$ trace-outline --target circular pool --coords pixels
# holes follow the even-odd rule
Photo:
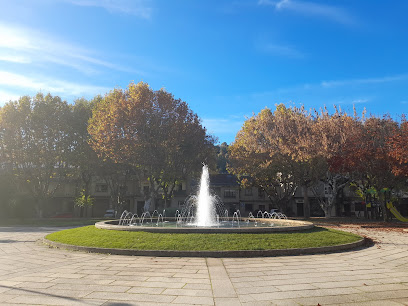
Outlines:
[[[315,226],[310,222],[296,220],[282,219],[258,218],[242,218],[238,221],[234,220],[230,218],[219,223],[219,226],[207,227],[200,227],[186,223],[182,224],[176,222],[176,218],[165,218],[170,220],[162,222],[158,222],[154,219],[149,222],[142,225],[119,225],[119,220],[112,220],[97,222],[94,226],[101,229],[125,231],[138,231],[162,233],[260,233],[283,232],[300,231],[310,229]]]

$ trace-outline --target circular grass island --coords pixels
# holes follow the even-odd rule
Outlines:
[[[79,250],[89,252],[124,255],[147,256],[198,257],[250,257],[296,255],[343,251],[361,247],[364,243],[364,238],[354,234],[320,227],[294,232],[254,233],[159,233],[139,231],[119,231],[96,228],[94,225],[64,230],[47,235],[44,239],[44,243],[54,247],[73,250]]]

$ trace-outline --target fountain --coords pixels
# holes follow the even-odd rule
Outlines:
[[[215,197],[210,194],[209,185],[209,173],[208,168],[205,164],[203,167],[200,183],[200,187],[197,202],[197,211],[196,215],[197,215],[194,225],[202,227],[209,227],[218,225],[216,218],[216,214],[214,205]]]
[[[156,210],[151,214],[147,211],[140,216],[124,211],[119,220],[109,221],[104,221],[96,223],[96,227],[107,229],[133,231],[148,231],[172,233],[187,233],[191,232],[200,233],[233,233],[237,232],[256,233],[302,230],[312,228],[313,224],[301,221],[288,220],[284,214],[280,213],[271,213],[258,211],[256,219],[251,212],[247,218],[242,218],[239,210],[235,211],[231,217],[228,217],[228,211],[219,197],[211,193],[208,167],[203,165],[198,194],[189,196],[186,200],[181,210],[177,210],[174,217],[167,217],[164,210],[162,214]],[[150,221],[146,223],[146,219]]]
[[[180,212],[179,224],[184,224],[188,226],[201,227],[218,227],[222,225],[220,219],[221,218],[225,220],[228,216],[228,212],[220,198],[216,195],[210,193],[210,186],[209,171],[207,166],[203,165],[202,173],[200,181],[199,188],[197,195],[192,195],[187,198]]]

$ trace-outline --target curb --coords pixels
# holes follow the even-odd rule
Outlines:
[[[51,247],[62,249],[92,253],[108,254],[113,255],[139,256],[162,257],[206,257],[217,258],[240,257],[244,258],[255,257],[265,257],[288,256],[307,255],[327,253],[331,253],[347,251],[362,247],[365,245],[369,245],[371,239],[363,238],[356,242],[341,245],[311,248],[282,249],[266,250],[253,250],[231,251],[183,251],[161,250],[139,250],[89,247],[70,245],[51,241],[43,237],[43,243]]]
[[[293,220],[279,219],[266,219],[260,218],[256,221],[267,223],[274,223],[279,224],[272,227],[270,226],[248,227],[243,226],[241,227],[223,228],[214,227],[206,228],[184,227],[159,227],[137,226],[132,227],[130,226],[117,225],[118,220],[113,220],[103,221],[95,223],[95,227],[100,229],[122,231],[139,231],[159,233],[226,233],[261,233],[284,232],[302,231],[314,228],[314,224],[310,222]],[[242,218],[245,222],[248,218]]]

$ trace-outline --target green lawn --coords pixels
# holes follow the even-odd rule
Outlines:
[[[360,240],[362,237],[350,233],[317,227],[311,230],[299,232],[285,233],[253,234],[170,234],[142,232],[132,232],[98,229],[93,226],[87,226],[78,228],[59,231],[48,235],[46,238],[52,241],[79,246],[84,246],[104,248],[112,248],[146,250],[211,251],[240,250],[259,250],[315,247],[330,246],[354,242]]]

